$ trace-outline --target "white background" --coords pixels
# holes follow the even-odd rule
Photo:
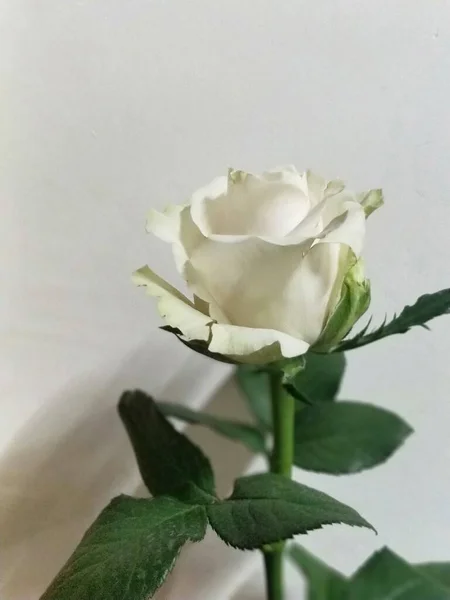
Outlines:
[[[0,0],[0,241],[1,305],[0,536],[2,599],[35,600],[62,563],[84,528],[112,494],[132,490],[137,480],[127,443],[113,409],[121,388],[137,385],[180,400],[203,403],[225,373],[221,367],[202,362],[156,328],[159,322],[151,302],[129,284],[129,272],[147,262],[166,277],[174,276],[169,249],[143,233],[147,209],[185,200],[192,190],[231,166],[255,171],[285,163],[312,168],[329,177],[342,176],[355,188],[384,187],[386,206],[370,219],[366,258],[373,284],[373,311],[379,319],[420,295],[449,285],[450,167],[450,3],[445,0],[283,0],[126,0]],[[449,459],[450,320],[440,319],[430,333],[420,330],[352,354],[343,396],[394,408],[408,419],[417,432],[385,467],[352,477],[330,478],[299,474],[302,480],[328,491],[359,509],[378,528],[379,536],[343,527],[330,528],[307,537],[308,546],[339,568],[350,572],[376,547],[386,543],[410,560],[450,559]],[[212,541],[187,553],[162,597],[178,600],[193,598],[260,598],[258,559],[226,550]],[[239,404],[230,386],[215,405],[233,412]],[[223,471],[226,487],[241,459]],[[233,454],[215,451],[223,461]],[[236,591],[255,568],[254,577]]]

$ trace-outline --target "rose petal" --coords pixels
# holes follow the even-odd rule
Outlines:
[[[180,330],[185,338],[189,340],[200,340],[207,341],[210,336],[210,328],[212,321],[211,317],[202,313],[181,293],[151,270],[148,266],[144,266],[135,272],[132,277],[133,282],[139,286],[145,286],[149,295],[153,296],[158,298],[158,311],[165,320],[167,324]]]
[[[179,238],[180,218],[180,214],[183,209],[183,205],[169,205],[162,213],[153,209],[149,211],[147,218],[146,231],[152,233],[165,242],[174,242]]]
[[[171,207],[163,213],[152,211],[147,228],[172,245],[178,269],[197,298],[195,305],[148,269],[144,274],[151,294],[160,297],[160,310],[168,321],[192,339],[207,339],[212,322],[247,330],[278,332],[306,345],[316,342],[342,285],[342,259],[351,249],[358,258],[361,252],[365,231],[364,211],[368,212],[380,204],[381,194],[376,190],[363,195],[348,192],[341,181],[328,181],[308,171],[300,175],[294,167],[281,167],[257,176],[240,171],[230,171],[228,177],[220,177],[194,194],[189,205]],[[196,321],[186,317],[186,309],[200,315],[199,334]],[[272,354],[281,353],[278,341],[269,342]]]
[[[285,165],[276,167],[265,172],[260,177],[262,180],[279,182],[292,185],[300,188],[305,195],[308,195],[307,182],[306,173],[300,173],[294,165]]]
[[[230,171],[227,189],[221,194],[213,196],[209,193],[198,194],[192,199],[191,208],[192,219],[206,237],[222,241],[228,241],[221,237],[232,236],[284,236],[306,217],[311,205],[306,194],[304,182],[300,174],[291,169],[271,171],[261,176],[257,176],[240,171]]]
[[[209,312],[219,322],[226,322],[241,326],[276,330],[288,333],[312,344],[320,334],[327,313],[329,297],[336,277],[340,244],[319,244],[311,249],[309,245],[282,247],[253,238],[242,242],[224,244],[207,239],[192,252],[186,269],[188,285],[195,288],[195,293],[219,308],[221,313]],[[207,293],[204,297],[203,290]]]
[[[178,271],[186,281],[185,266],[192,248],[197,247],[205,238],[198,227],[193,221],[191,215],[190,206],[185,206],[180,213],[179,222],[179,230],[178,239],[173,243],[172,248],[176,266]]]
[[[312,207],[316,206],[323,200],[344,190],[345,186],[344,182],[340,180],[327,180],[308,169],[304,175],[306,182],[308,193]]]
[[[365,216],[363,207],[352,200],[342,202],[343,212],[327,224],[316,243],[340,243],[345,244],[352,249],[356,256],[360,256],[363,248],[365,233]]]
[[[199,276],[199,273],[193,268],[191,263],[188,261],[185,265],[183,273],[190,290],[200,299],[207,308],[204,312],[210,315],[213,320],[223,323],[229,323],[228,318],[217,303],[215,299],[209,291],[207,287],[205,286],[203,278]]]
[[[347,244],[358,257],[362,250],[365,234],[365,217],[363,207],[350,194],[339,193],[323,199],[292,232],[284,238],[269,238],[265,241],[285,246],[296,245],[309,241],[318,243],[322,242]]]
[[[364,209],[366,218],[373,212],[384,204],[383,193],[381,189],[374,189],[367,192],[364,192],[357,195],[357,198]]]
[[[199,189],[191,196],[190,203],[190,212],[193,221],[203,235],[207,236],[211,230],[209,221],[207,208],[220,198],[221,198],[226,194],[228,185],[228,180],[226,176],[221,176],[213,180],[205,186]]]
[[[258,329],[222,324],[212,324],[212,337],[209,346],[209,351],[220,353],[243,363],[264,364],[285,358],[289,358],[306,353],[310,345],[306,342],[279,331],[268,329]]]

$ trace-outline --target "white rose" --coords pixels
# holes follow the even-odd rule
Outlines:
[[[342,324],[343,291],[349,289],[344,284],[349,273],[351,282],[356,281],[355,271],[361,272],[360,256],[365,234],[365,217],[382,203],[381,190],[376,190],[363,194],[349,192],[341,181],[327,181],[309,172],[301,174],[292,166],[273,170],[259,176],[231,170],[228,175],[218,178],[196,192],[187,204],[170,207],[162,213],[151,210],[146,229],[172,245],[177,267],[194,296],[192,301],[159,277],[147,266],[140,269],[133,276],[135,283],[146,286],[149,294],[159,298],[158,309],[168,325],[178,330],[184,341],[198,340],[213,353],[218,353],[239,362],[259,364],[303,354],[323,336],[324,330],[339,330],[342,337],[354,322]],[[339,327],[330,326],[333,313],[341,313]],[[359,276],[358,281],[368,291],[368,286]],[[355,310],[356,318],[364,311]],[[340,302],[341,311],[334,311]]]

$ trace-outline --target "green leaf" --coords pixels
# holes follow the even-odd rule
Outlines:
[[[267,431],[272,428],[271,400],[270,381],[269,374],[266,372],[251,366],[241,365],[236,370],[236,377],[238,384],[242,391],[250,411],[255,417],[261,429]]]
[[[414,305],[405,307],[399,315],[394,317],[389,323],[383,323],[379,328],[367,334],[368,326],[355,336],[340,343],[335,350],[339,352],[348,350],[363,346],[388,336],[392,335],[405,333],[411,328],[415,326],[422,326],[426,328],[426,323],[431,320],[441,315],[450,314],[450,288],[431,294],[427,294],[420,297]]]
[[[292,365],[286,362],[283,380],[283,385],[291,395],[307,404],[333,400],[339,391],[346,367],[346,359],[344,353],[322,354],[310,352],[303,357],[301,363],[295,359]],[[237,367],[236,374],[237,382],[243,392],[249,408],[262,430],[269,432],[272,428],[271,397],[269,369],[262,370],[254,367],[244,365]]]
[[[346,593],[348,588],[348,583],[345,577],[337,571],[333,569],[308,552],[302,547],[294,543],[289,549],[289,555],[295,564],[299,567],[306,579],[308,593],[307,600],[344,600],[344,593]]]
[[[264,436],[260,430],[251,425],[232,420],[224,419],[199,411],[194,411],[182,405],[166,402],[162,402],[157,404],[159,409],[165,416],[181,420],[196,425],[202,425],[208,427],[217,433],[233,440],[240,441],[253,452],[260,453],[266,453],[265,440]]]
[[[415,565],[415,568],[424,575],[438,582],[446,588],[450,589],[450,562],[435,562],[433,563],[427,563]]]
[[[295,389],[305,400],[309,404],[333,400],[338,394],[345,371],[346,367],[346,359],[344,353],[328,354],[318,354],[311,352],[306,354],[306,365],[303,371],[299,372],[292,382]]]
[[[118,496],[107,506],[86,533],[74,553],[40,600],[148,600],[162,584],[172,569],[182,547],[187,541],[200,541],[204,537],[207,524],[205,509],[199,506],[186,505],[173,498],[163,497],[152,500]]]
[[[351,579],[346,600],[449,600],[450,592],[424,575],[420,571],[386,548],[384,548],[373,555],[357,572]]]
[[[289,551],[290,556],[306,577],[308,586],[308,600],[450,600],[450,563],[430,563],[418,565],[411,565],[386,548],[376,552],[349,580],[299,546],[293,544]]]
[[[236,481],[233,493],[229,499],[206,507],[210,524],[219,536],[228,544],[241,549],[254,549],[289,538],[296,534],[305,533],[331,523],[344,523],[349,525],[371,527],[355,510],[321,492],[295,482],[281,475],[266,473],[241,478]]]
[[[295,422],[295,437],[294,464],[302,469],[331,474],[343,474],[356,473],[375,466],[387,460],[412,432],[408,424],[394,413],[372,405],[354,402],[339,402],[335,403],[324,403],[306,407],[296,413]]]
[[[125,392],[119,402],[119,413],[126,428],[134,450],[142,477],[149,491],[155,496],[166,494],[195,502],[208,501],[208,495],[215,495],[214,475],[209,461],[202,451],[185,436],[176,430],[158,409],[156,404],[150,396],[139,390]]]

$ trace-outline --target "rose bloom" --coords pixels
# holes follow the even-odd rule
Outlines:
[[[236,362],[260,364],[304,354],[310,347],[346,334],[356,320],[368,306],[370,296],[368,282],[364,279],[360,257],[365,236],[366,216],[383,203],[380,189],[358,194],[347,190],[340,180],[328,181],[308,171],[301,173],[290,166],[272,170],[259,175],[232,170],[194,193],[188,203],[169,207],[162,213],[151,210],[146,229],[172,245],[177,269],[194,297],[189,299],[145,266],[132,275],[136,284],[146,286],[149,294],[158,298],[158,309],[165,322],[188,344],[193,342]]]

